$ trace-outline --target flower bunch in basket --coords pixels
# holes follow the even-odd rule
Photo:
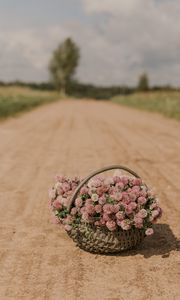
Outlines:
[[[161,217],[162,211],[159,206],[157,197],[154,194],[141,179],[126,175],[116,175],[109,177],[101,176],[99,175],[91,179],[85,184],[81,188],[74,202],[70,208],[69,204],[72,196],[80,183],[80,179],[78,178],[70,179],[63,176],[57,176],[55,184],[49,193],[50,201],[50,207],[55,217],[55,221],[63,226],[69,232],[74,229],[78,228],[79,224],[90,225],[105,229],[112,232],[125,231],[135,228],[142,230],[147,235],[153,234],[152,224],[154,223]]]

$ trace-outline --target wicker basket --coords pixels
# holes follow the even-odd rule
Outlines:
[[[128,230],[124,230],[120,228],[115,231],[110,231],[106,228],[93,225],[86,223],[80,223],[78,228],[74,228],[70,231],[68,231],[68,234],[79,247],[84,250],[94,253],[99,253],[103,254],[112,253],[117,253],[124,250],[130,249],[138,245],[142,241],[145,236],[143,229],[132,228]],[[82,181],[77,188],[74,193],[72,197],[68,207],[68,212],[71,209],[77,197],[80,190],[83,186],[85,184],[94,176],[103,172],[108,171],[114,169],[119,169],[124,170],[132,175],[137,178],[140,178],[135,172],[123,166],[117,165],[112,165],[114,166],[107,167],[96,171],[91,174]]]

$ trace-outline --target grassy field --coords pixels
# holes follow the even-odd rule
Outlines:
[[[112,98],[112,101],[119,103],[123,105],[130,106],[139,109],[151,111],[160,113],[168,117],[173,118],[180,120],[180,92],[174,91],[167,92],[157,91],[159,92],[138,93],[133,94],[126,96],[117,96]]]
[[[56,92],[42,91],[33,90],[29,88],[22,87],[17,87],[11,86],[13,87],[0,87],[0,119],[8,117],[14,115],[23,111],[26,111],[31,109],[42,104],[43,104],[54,101],[59,99],[59,95]]]

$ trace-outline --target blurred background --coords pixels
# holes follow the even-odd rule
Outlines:
[[[49,1],[45,0],[32,1],[14,0],[0,1],[0,24],[1,28],[0,37],[0,117],[2,118],[58,98],[67,96],[82,98],[106,99],[143,109],[158,111],[170,117],[180,118],[180,62],[179,58],[180,48],[180,4],[178,0],[152,0],[148,1],[138,0],[110,0],[99,1],[93,0],[70,0],[66,1],[58,0]]]
[[[118,300],[122,299],[135,300],[146,299],[167,300],[180,299],[179,288],[179,272],[178,239],[180,235],[179,217],[180,205],[179,199],[180,154],[180,0],[4,0],[0,0],[0,178],[0,268],[1,272],[0,299],[53,300]],[[121,164],[135,171],[158,194],[163,212],[161,224],[156,224],[154,237],[147,238],[141,248],[118,256],[95,256],[79,250],[60,227],[50,224],[50,214],[48,208],[48,191],[56,174],[85,177],[92,171],[113,164]]]

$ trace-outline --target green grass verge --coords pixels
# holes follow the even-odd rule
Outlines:
[[[59,99],[59,95],[58,94],[53,92],[35,91],[28,89],[23,89],[10,88],[12,89],[5,88],[1,88],[0,91],[0,119],[6,118],[14,115],[21,112],[31,110],[31,109],[43,104],[51,102]]]
[[[160,113],[168,117],[173,118],[180,120],[180,92],[150,92],[146,93],[137,93],[125,96],[117,96],[112,98],[112,101],[120,104],[132,107],[139,109]]]

